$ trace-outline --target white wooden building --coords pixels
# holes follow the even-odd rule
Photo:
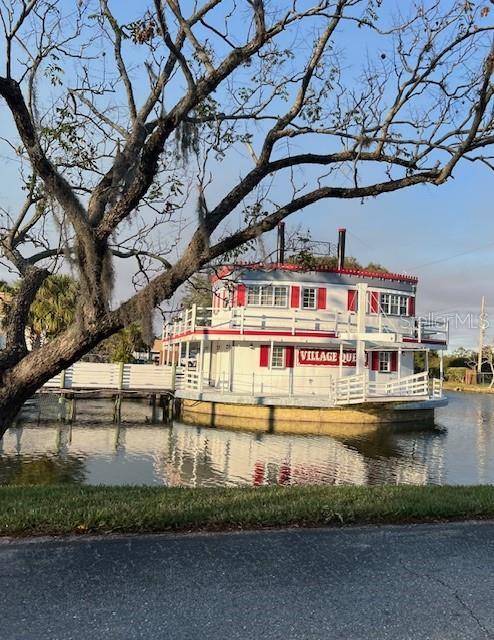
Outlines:
[[[213,285],[213,307],[206,309],[193,307],[178,314],[163,330],[162,364],[183,367],[183,378],[177,386],[177,395],[191,399],[247,403],[247,395],[253,404],[274,403],[277,398],[291,398],[293,404],[301,406],[328,406],[392,400],[440,400],[442,396],[442,371],[438,380],[429,380],[427,363],[425,372],[414,373],[414,352],[425,351],[436,350],[442,354],[448,343],[448,325],[444,319],[417,318],[415,308],[417,278],[406,275],[339,268],[318,268],[309,270],[290,264],[239,264],[222,268]]]

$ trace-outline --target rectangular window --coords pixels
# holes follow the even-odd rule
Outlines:
[[[271,368],[275,369],[276,368],[284,368],[285,366],[284,355],[285,351],[284,347],[280,346],[273,346],[272,350],[271,361]]]
[[[391,370],[391,352],[379,352],[379,366],[378,371],[381,372],[390,372]]]
[[[260,295],[260,287],[258,286],[254,286],[250,285],[248,286],[248,290],[247,299],[248,305],[259,305]]]
[[[261,291],[261,295],[260,304],[262,306],[272,306],[273,292],[273,290],[271,286],[262,286],[260,287]]]
[[[381,294],[380,306],[383,313],[387,315],[395,315],[399,316],[403,315],[407,315],[407,303],[408,297],[403,295],[393,294],[389,294]]]
[[[262,285],[249,285],[247,291],[247,303],[251,306],[286,307],[288,302],[288,288],[284,286]]]
[[[274,307],[287,307],[288,297],[288,291],[287,287],[279,286],[274,286]]]
[[[303,288],[302,295],[302,309],[316,309],[316,288]]]

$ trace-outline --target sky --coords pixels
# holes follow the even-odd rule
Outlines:
[[[478,339],[478,317],[481,295],[486,297],[488,315],[492,313],[492,328],[487,333],[489,340],[494,341],[494,253],[494,216],[490,199],[494,181],[493,172],[483,165],[463,162],[457,169],[453,180],[440,187],[419,186],[369,199],[362,203],[358,200],[322,200],[290,218],[287,223],[292,228],[299,225],[310,230],[312,238],[336,243],[338,227],[347,227],[347,254],[356,257],[360,263],[377,262],[394,271],[418,276],[417,309],[419,314],[448,315],[451,319],[451,349],[461,346],[474,347]],[[252,162],[245,150],[233,154],[217,168],[208,195],[212,203],[232,185],[239,175]],[[0,197],[3,203],[15,203],[19,194],[16,185],[17,162],[0,153]],[[117,297],[124,298],[132,293],[129,283],[129,266],[119,264],[116,291]],[[11,125],[4,105],[0,103],[0,135],[9,135]],[[344,52],[349,65],[358,62],[350,48]],[[267,244],[274,242],[272,232]]]

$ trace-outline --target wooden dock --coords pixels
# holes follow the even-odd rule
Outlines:
[[[38,398],[49,395],[59,397],[59,420],[73,422],[77,415],[77,402],[90,399],[104,399],[113,401],[113,422],[117,423],[121,422],[122,404],[125,399],[144,400],[152,407],[153,421],[172,422],[174,414],[175,367],[151,365],[137,365],[118,363],[81,363],[75,364],[46,383],[36,394]]]

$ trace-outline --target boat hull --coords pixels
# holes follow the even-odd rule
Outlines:
[[[333,434],[335,429],[346,431],[351,430],[352,425],[364,425],[372,429],[385,425],[434,426],[434,409],[447,403],[446,399],[436,400],[428,399],[410,402],[364,403],[356,405],[335,407],[301,406],[283,404],[224,402],[186,398],[178,398],[176,418],[184,423],[198,426],[237,429],[274,433],[309,434]]]

